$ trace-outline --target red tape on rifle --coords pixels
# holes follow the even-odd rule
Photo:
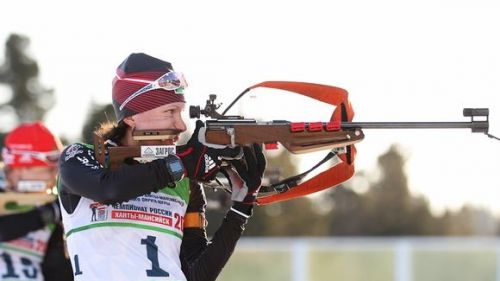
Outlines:
[[[354,145],[349,145],[350,149],[350,157],[348,159],[346,154],[338,155],[342,162],[285,192],[257,198],[257,204],[263,205],[288,200],[304,196],[319,191],[336,186],[346,181],[354,175],[354,162],[356,151]],[[288,91],[303,95],[332,105],[336,107],[332,114],[330,121],[340,122],[343,121],[352,121],[354,114],[351,104],[348,99],[348,94],[346,90],[337,87],[325,85],[301,82],[285,81],[266,81],[250,87],[251,90],[259,87],[279,89]]]

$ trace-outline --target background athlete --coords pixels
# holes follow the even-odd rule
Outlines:
[[[4,162],[6,193],[0,193],[0,198],[9,196],[9,206],[3,206],[3,211],[9,211],[9,214],[0,215],[0,280],[73,280],[70,261],[65,257],[62,226],[60,222],[60,211],[58,202],[46,195],[55,185],[57,170],[57,163],[61,150],[61,145],[59,141],[41,122],[23,124],[11,131],[6,137],[2,155]],[[23,201],[22,196],[30,196],[30,198],[40,198],[39,207],[16,204],[16,200]],[[42,205],[47,200],[53,201]]]

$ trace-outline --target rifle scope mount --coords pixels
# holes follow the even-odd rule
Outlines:
[[[211,94],[210,93],[209,98],[206,102],[205,108],[203,109],[202,110],[200,106],[190,106],[189,111],[190,118],[194,118],[198,119],[203,115],[210,118],[215,119],[245,119],[241,116],[224,115],[217,112],[217,110],[221,107],[222,103],[215,103],[215,101],[217,97],[215,94]]]

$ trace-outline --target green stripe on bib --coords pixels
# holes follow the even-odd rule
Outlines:
[[[66,233],[66,237],[68,237],[74,233],[75,233],[87,230],[94,228],[105,227],[126,227],[143,229],[155,231],[171,235],[176,237],[180,239],[182,239],[182,234],[180,234],[174,231],[158,227],[147,225],[133,223],[123,222],[105,222],[103,223],[99,223],[91,224],[75,228],[70,230]]]

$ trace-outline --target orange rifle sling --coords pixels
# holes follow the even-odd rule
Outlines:
[[[342,162],[285,192],[257,198],[257,204],[262,205],[288,200],[306,195],[332,187],[336,186],[348,180],[353,176],[355,171],[354,162],[356,150],[353,144],[346,147],[348,154],[342,154],[338,156]],[[348,99],[348,95],[347,91],[341,88],[325,85],[301,82],[283,81],[267,81],[254,85],[248,89],[254,89],[260,87],[279,89],[294,92],[332,105],[336,107],[330,119],[331,122],[352,121],[354,114],[351,104]]]

